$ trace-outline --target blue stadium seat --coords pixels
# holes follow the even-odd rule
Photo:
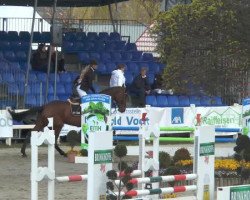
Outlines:
[[[94,40],[98,40],[98,37],[97,32],[88,32],[87,35],[87,40],[94,41]]]
[[[46,82],[47,78],[47,74],[45,73],[40,72],[35,75],[37,75],[37,79],[42,82]]]
[[[125,48],[125,41],[116,41],[115,44],[114,50],[117,51],[123,51]]]
[[[70,75],[71,73],[71,77],[73,81],[81,74],[76,72],[71,72]]]
[[[69,84],[71,83],[65,83],[64,86],[65,90],[65,94],[66,94],[70,96],[71,93],[72,95],[72,89],[73,83]]]
[[[76,35],[76,40],[78,41],[82,41],[86,40],[86,33],[84,32],[77,32]]]
[[[147,69],[149,72],[149,67],[150,69],[149,64],[148,62],[139,62],[138,65],[140,70],[142,67],[143,67]]]
[[[33,94],[37,95],[44,94],[45,89],[46,87],[46,83],[36,82],[32,82],[34,83],[30,84],[30,92]]]
[[[63,39],[64,41],[73,42],[77,40],[76,33],[74,32],[67,32],[63,34]]]
[[[178,107],[179,105],[179,101],[178,96],[174,95],[169,95],[168,97],[167,95],[169,106],[174,107]]]
[[[16,31],[8,31],[8,41],[18,41],[19,39],[18,32]]]
[[[86,47],[88,46],[85,46],[84,42],[80,41],[76,41],[78,42],[75,42],[73,48],[72,46],[72,51],[74,51],[81,52],[86,50],[86,51],[90,50]]]
[[[110,40],[113,41],[120,41],[121,39],[121,37],[119,33],[115,32],[111,32],[110,35]]]
[[[0,106],[3,111],[4,109],[5,111],[6,107],[10,107],[15,109],[16,107],[17,109],[17,102],[14,100],[0,100]]]
[[[140,51],[134,51],[130,52],[132,53],[132,60],[135,61],[140,61],[142,56],[142,52]]]
[[[60,95],[58,95],[59,100],[65,101],[70,97],[68,95],[64,94]]]
[[[8,84],[8,93],[13,94],[17,94],[15,95],[20,94],[19,91],[18,85],[15,83],[11,83],[13,84]]]
[[[20,50],[21,46],[21,42],[19,41],[9,41],[9,44],[12,51],[16,51]]]
[[[105,43],[103,41],[99,40],[97,41],[93,41],[94,45],[94,51],[97,52],[101,53],[102,52],[105,50]]]
[[[106,68],[106,73],[109,74],[114,70],[116,69],[116,64],[112,62],[107,62],[106,64],[105,62]]]
[[[188,96],[180,95],[179,98],[179,106],[183,107],[187,107],[190,106],[189,96],[188,98]]]
[[[193,96],[189,96],[190,102],[190,104],[195,104],[195,106],[201,106],[200,97],[199,96],[195,96],[191,95]]]
[[[111,57],[110,53],[106,52],[102,52],[101,55],[101,61],[103,62],[107,62],[111,61]]]
[[[83,47],[82,50],[85,51],[94,51],[94,47],[95,45],[94,41],[86,41],[83,43]]]
[[[4,58],[9,61],[11,62],[16,60],[16,56],[14,52],[12,51],[5,51],[4,54]]]
[[[110,41],[106,43],[105,42],[105,46],[104,50],[107,52],[115,51],[116,44],[115,43],[115,42]]]
[[[100,92],[100,88],[98,84],[94,83],[93,82],[93,86],[96,93],[99,93]],[[87,90],[87,94],[93,94],[93,91],[89,90],[88,92]]]
[[[54,83],[55,79],[55,73],[50,73],[49,76],[49,81],[53,83]],[[57,83],[61,81],[60,80],[59,74],[56,74],[56,81]]]
[[[212,104],[212,102],[211,97],[207,96],[201,96],[200,103],[201,101],[201,106],[211,106]]]
[[[155,75],[152,73],[148,73],[147,76],[149,84],[152,85],[154,83]]]
[[[75,47],[73,42],[65,41],[64,41],[62,45],[62,48],[64,52],[74,52],[75,51]]]
[[[8,40],[8,36],[7,32],[3,31],[0,31],[0,41],[7,41]]]
[[[109,40],[109,34],[106,32],[99,32],[99,40],[104,41],[105,41],[105,42]]]
[[[24,94],[25,86],[24,84],[18,84],[18,86],[20,94]],[[27,94],[32,94],[31,86],[29,85],[27,85]]]
[[[153,95],[149,95],[147,96],[146,97],[146,105],[149,105],[153,107],[157,107],[157,101],[155,96]]]
[[[99,53],[97,52],[91,52],[89,55],[90,60],[94,60],[98,62],[99,62],[101,57]]]
[[[161,63],[157,62],[158,66],[159,64],[160,71],[164,70],[164,68],[168,65]]]
[[[160,71],[159,65],[157,63],[153,62],[149,62],[148,64],[149,68],[149,73],[151,73],[158,74]]]
[[[66,93],[65,89],[64,84],[57,84],[56,91],[57,95],[61,95],[66,94]]]
[[[213,96],[211,99],[212,106],[224,106],[223,101],[222,103],[222,98],[218,96]]]
[[[2,77],[3,81],[6,82],[12,83],[16,82],[16,81],[12,73],[8,72],[4,73],[3,72]]]
[[[132,53],[130,52],[121,52],[122,60],[123,61],[127,62],[132,60]]]
[[[118,52],[112,52],[111,55],[111,60],[115,62],[116,62],[119,61],[117,62],[121,61],[121,54]]]
[[[4,51],[2,52],[9,51],[11,49],[10,44],[8,41],[0,41],[0,51]]]
[[[4,56],[2,51],[0,51],[0,60],[4,58]]]
[[[125,73],[126,83],[125,81],[126,86],[128,86],[132,84],[134,77],[132,73],[128,72]]]
[[[128,62],[127,65],[127,70],[131,72],[132,74],[137,75],[138,75],[140,70],[138,66],[135,62]]]
[[[10,69],[13,70],[20,70],[21,69],[20,66],[19,62],[10,62],[9,65]]]
[[[59,97],[56,95],[54,100],[54,95],[52,94],[48,94],[48,99],[47,97],[49,103],[50,102],[55,100],[59,100]]]
[[[81,52],[79,53],[78,54],[79,59],[82,63],[87,64],[91,61],[90,60],[89,53],[85,52]]]
[[[18,62],[22,62],[27,61],[27,53],[26,55],[25,51],[17,51],[16,54],[16,59]]]
[[[0,61],[0,71],[8,71],[10,68],[8,63],[4,61]]]
[[[30,43],[25,41],[23,41],[22,40],[21,45],[19,50],[24,51],[25,51],[27,54],[30,46]]]
[[[42,32],[41,35],[41,42],[44,43],[50,43],[52,40],[51,33],[49,32]]]
[[[30,34],[28,31],[20,31],[19,33],[19,37],[20,41],[25,41],[29,42],[30,40],[31,35]]]
[[[35,73],[29,73],[29,82],[36,82],[37,81],[37,77]]]
[[[137,51],[137,47],[135,43],[127,43],[125,46],[125,50],[128,51]]]
[[[35,95],[29,94],[28,96],[27,94],[25,101],[25,105],[28,107],[32,107],[38,105],[37,100]]]
[[[4,81],[2,79],[1,73],[0,75],[0,82]]]
[[[142,58],[143,61],[154,61],[154,58],[152,53],[143,53]]]
[[[61,78],[59,78],[61,82],[66,83],[72,84],[72,80],[73,82],[71,75],[72,74],[65,72],[67,73],[60,73],[59,76]]]
[[[19,73],[15,72],[14,77],[17,82],[20,83],[24,84],[25,82],[25,73],[21,72]]]
[[[33,42],[36,43],[41,43],[42,41],[42,37],[40,32],[34,32],[33,35]]]
[[[160,107],[167,107],[168,105],[168,100],[166,95],[157,95],[156,98],[157,102],[157,106]]]
[[[104,63],[98,63],[97,73],[101,74],[105,74],[106,72],[106,67]]]

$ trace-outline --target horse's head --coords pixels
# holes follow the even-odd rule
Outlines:
[[[124,113],[126,109],[127,95],[126,91],[124,87],[114,87],[107,89],[100,93],[103,93],[111,96],[113,101],[115,101],[118,107],[118,111]]]

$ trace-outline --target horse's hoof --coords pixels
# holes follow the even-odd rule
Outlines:
[[[27,158],[27,155],[26,154],[22,154],[23,159],[24,158]]]

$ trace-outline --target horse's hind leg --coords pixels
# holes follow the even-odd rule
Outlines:
[[[57,143],[60,132],[63,126],[63,123],[62,125],[58,125],[54,126],[55,136],[55,148],[60,154],[61,155],[65,156],[66,158],[67,154],[58,146],[58,143]]]
[[[21,149],[22,157],[27,157],[26,153],[25,152],[26,147],[29,140],[30,140],[31,135],[31,131],[30,129],[27,133],[24,141]]]

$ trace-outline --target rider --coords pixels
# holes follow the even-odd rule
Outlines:
[[[110,82],[110,87],[116,87],[118,86],[123,87],[121,86],[125,87],[125,79],[126,81],[124,74],[125,69],[125,65],[123,64],[118,64],[117,68],[113,71],[112,70]]]
[[[90,65],[86,67],[86,68],[82,70],[81,74],[78,80],[77,80],[79,85],[76,88],[77,92],[80,98],[81,97],[87,95],[87,92],[90,90],[92,90],[93,93],[95,93],[95,90],[93,86],[93,81],[95,77],[95,71],[97,68],[97,62],[94,60],[93,59],[90,63]]]

